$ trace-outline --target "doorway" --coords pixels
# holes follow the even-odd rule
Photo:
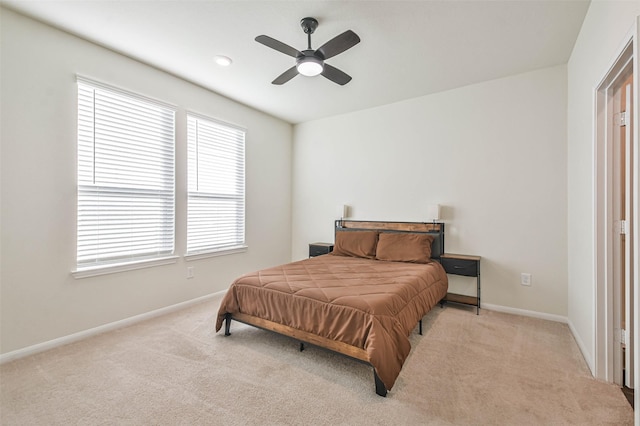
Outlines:
[[[633,110],[637,91],[634,87],[634,49],[633,37],[630,37],[616,60],[596,90],[595,184],[596,295],[595,312],[595,377],[612,382],[630,390],[634,388],[635,333],[637,296],[633,293],[637,278],[637,255],[634,248],[637,244],[637,232],[634,228],[638,217],[637,182],[637,133],[633,128],[635,117]]]
[[[633,319],[634,315],[633,302],[634,287],[633,282],[633,251],[631,233],[634,223],[632,214],[634,197],[632,160],[634,147],[632,127],[633,101],[632,93],[633,85],[633,70],[631,66],[626,66],[610,87],[612,112],[608,120],[610,126],[613,158],[611,162],[612,172],[612,215],[613,223],[612,265],[614,296],[618,301],[614,305],[614,328],[619,331],[613,336],[618,338],[614,343],[614,382],[627,389],[634,389],[633,370],[633,351],[634,347],[633,330]]]

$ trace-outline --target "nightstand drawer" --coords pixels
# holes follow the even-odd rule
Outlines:
[[[441,263],[447,273],[452,274],[464,276],[471,276],[475,277],[478,276],[478,263],[476,260],[472,260],[449,258],[441,257]]]
[[[313,257],[322,255],[327,254],[333,251],[333,244],[329,243],[311,243],[313,244],[309,244],[309,257]]]

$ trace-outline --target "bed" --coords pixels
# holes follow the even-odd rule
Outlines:
[[[444,223],[354,221],[342,220],[335,222],[335,245],[332,253],[282,265],[243,275],[234,281],[222,301],[217,315],[216,332],[225,324],[225,335],[230,335],[230,324],[234,320],[288,336],[300,341],[301,351],[306,343],[316,345],[373,365],[376,394],[383,396],[392,388],[410,351],[409,335],[419,324],[421,333],[422,317],[446,297],[448,284],[446,273],[437,260],[444,251]]]

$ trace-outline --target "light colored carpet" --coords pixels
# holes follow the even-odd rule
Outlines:
[[[250,424],[415,425],[488,424],[492,425],[633,424],[633,411],[617,386],[593,380],[566,324],[484,311],[477,317],[474,310],[451,306],[435,309],[424,318],[424,336],[411,335],[413,350],[387,399],[375,395],[372,367],[311,346],[300,354],[296,341],[234,322],[230,338],[213,332],[219,298],[171,314],[0,366],[2,425],[246,425]]]

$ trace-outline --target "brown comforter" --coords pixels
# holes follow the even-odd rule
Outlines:
[[[438,262],[423,264],[384,261],[329,255],[324,255],[244,275],[235,280],[221,303],[217,318],[216,331],[220,330],[226,313],[242,313],[268,320],[364,349],[382,382],[389,391],[392,387],[410,350],[409,335],[421,318],[446,295],[448,284],[446,273]]]

